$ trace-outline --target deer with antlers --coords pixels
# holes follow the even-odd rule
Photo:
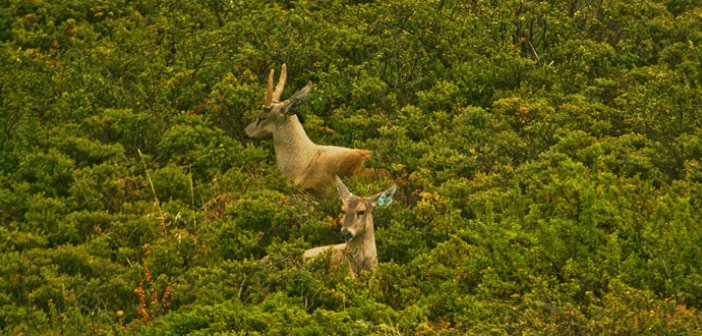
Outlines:
[[[365,159],[370,157],[371,152],[363,149],[356,149],[334,146],[317,145],[310,140],[298,118],[296,110],[309,96],[311,89],[311,84],[307,84],[304,88],[296,92],[286,100],[280,101],[284,88],[287,75],[285,63],[283,64],[280,77],[274,91],[273,86],[274,69],[270,70],[264,102],[262,109],[256,120],[247,126],[245,131],[248,136],[254,138],[266,138],[272,136],[275,150],[276,162],[283,175],[290,179],[307,191],[318,197],[323,195],[329,187],[333,185],[335,176],[343,177],[353,175],[365,170],[362,166]]]
[[[329,262],[333,265],[339,265],[347,263],[353,275],[358,276],[362,270],[372,271],[378,264],[373,217],[373,211],[378,206],[391,205],[396,188],[396,184],[386,190],[369,197],[360,197],[352,194],[339,178],[335,177],[337,190],[343,202],[342,209],[344,213],[344,221],[341,231],[341,236],[348,242],[340,244],[317,247],[304,251],[303,259],[308,262],[323,256],[329,256]]]

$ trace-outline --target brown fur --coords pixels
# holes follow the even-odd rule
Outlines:
[[[373,271],[378,263],[374,232],[373,211],[381,195],[391,198],[397,188],[393,186],[387,190],[370,197],[361,197],[352,195],[339,179],[335,177],[336,184],[343,202],[342,209],[344,213],[344,224],[342,228],[342,235],[347,235],[347,243],[312,248],[304,252],[303,258],[306,262],[329,254],[329,264],[336,266],[347,264],[352,275],[358,276],[362,270]]]
[[[273,137],[277,165],[283,174],[306,190],[318,197],[324,195],[329,188],[334,184],[334,176],[345,177],[364,172],[363,162],[371,156],[371,152],[363,149],[355,149],[342,147],[317,145],[310,140],[294,112],[294,108],[307,98],[311,89],[310,85],[293,94],[287,101],[279,102],[286,76],[285,64],[283,68],[280,81],[276,87],[275,91],[272,90],[273,70],[269,76],[264,107],[256,121],[247,126],[246,131],[248,136],[258,138]]]
[[[319,152],[312,160],[308,168],[302,177],[300,184],[304,189],[309,191],[313,194],[319,196],[324,194],[334,182],[334,176],[346,177],[354,175],[363,171],[363,162],[370,157],[371,152],[367,150],[343,148],[344,147],[319,146]]]

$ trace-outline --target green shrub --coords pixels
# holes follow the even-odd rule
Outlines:
[[[159,1],[10,0],[0,3],[0,300],[0,334],[19,335],[185,335],[386,335],[556,335],[697,335],[702,331],[702,233],[701,93],[702,27],[697,1],[491,1]],[[374,153],[366,165],[377,172],[343,179],[357,195],[370,195],[395,183],[398,187],[394,204],[374,210],[379,267],[354,278],[345,266],[330,267],[326,259],[305,263],[301,256],[307,248],[340,243],[341,202],[335,192],[315,200],[279,172],[270,140],[251,140],[243,132],[260,110],[269,71],[286,63],[289,74],[283,99],[311,81],[313,94],[298,112],[311,139],[319,144],[364,148]]]

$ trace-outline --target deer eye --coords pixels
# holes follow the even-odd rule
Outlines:
[[[271,114],[269,113],[261,113],[260,115],[259,113],[258,119],[260,122],[264,122],[265,121],[271,117]]]
[[[364,211],[359,211],[356,213],[358,217],[360,217],[364,216],[366,212]]]

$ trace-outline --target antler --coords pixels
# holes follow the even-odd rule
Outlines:
[[[273,83],[274,69],[271,69],[270,74],[269,72],[267,87],[265,96],[264,101],[264,106],[267,106],[271,104],[273,100]]]
[[[266,92],[264,100],[264,106],[268,106],[274,102],[280,102],[280,98],[284,89],[285,84],[287,75],[286,64],[283,63],[280,77],[277,85],[276,86],[275,91],[273,91],[273,79],[275,70],[272,68],[269,74]]]
[[[272,100],[276,102],[279,102],[285,86],[287,74],[286,68],[286,64],[282,64],[281,74],[278,83],[272,96]]]

